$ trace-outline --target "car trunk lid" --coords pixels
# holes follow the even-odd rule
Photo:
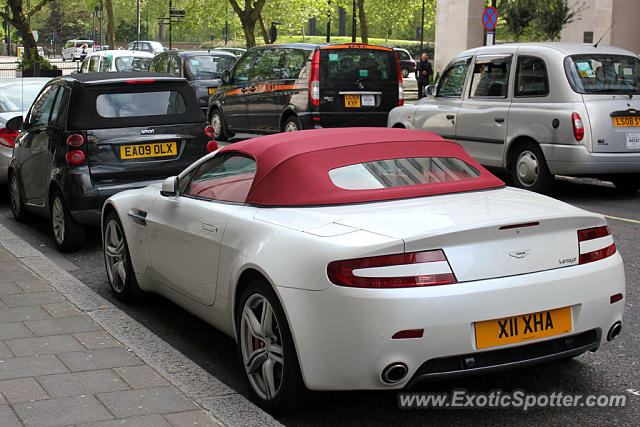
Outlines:
[[[592,138],[594,152],[640,152],[640,95],[631,96],[619,94],[585,94],[583,97],[588,116]]]

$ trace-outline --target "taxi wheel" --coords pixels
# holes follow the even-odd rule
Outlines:
[[[512,184],[517,187],[541,193],[548,192],[553,182],[554,177],[549,171],[543,153],[537,144],[531,141],[527,141],[518,145],[512,153],[509,166]]]
[[[20,222],[26,220],[26,213],[22,196],[22,192],[20,183],[18,177],[15,172],[11,172],[9,180],[9,188],[10,194],[11,208],[13,215],[16,220]]]
[[[50,220],[52,236],[57,247],[61,252],[68,252],[80,249],[84,243],[86,231],[84,227],[73,220],[67,207],[63,197],[59,190],[54,190],[50,203]]]
[[[252,282],[243,292],[236,310],[236,329],[239,354],[244,369],[245,379],[248,383],[251,396],[259,405],[268,411],[275,414],[285,412],[297,406],[305,396],[306,389],[303,383],[293,340],[284,312],[277,297],[270,286],[266,281],[258,279]]]
[[[288,117],[283,126],[283,132],[292,132],[302,130],[302,127],[299,120],[297,116],[291,116],[289,117]]]
[[[210,123],[214,130],[214,140],[219,141],[226,141],[230,136],[227,131],[226,131],[222,114],[219,110],[214,110],[211,116]]]
[[[119,300],[123,302],[128,302],[140,296],[141,292],[138,286],[133,269],[126,239],[121,222],[118,216],[115,212],[111,212],[107,217],[103,229],[103,251],[107,276],[112,294]]]

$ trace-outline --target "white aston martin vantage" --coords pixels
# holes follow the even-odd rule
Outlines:
[[[575,356],[601,347],[620,333],[625,291],[624,265],[603,217],[539,194],[508,187],[472,159],[460,146],[430,133],[399,129],[361,128],[310,130],[266,136],[232,144],[203,157],[180,174],[155,185],[114,195],[103,205],[102,226],[106,270],[113,294],[125,301],[141,291],[158,292],[236,339],[252,395],[266,409],[277,410],[290,406],[303,390],[399,389],[426,379],[485,372]]]

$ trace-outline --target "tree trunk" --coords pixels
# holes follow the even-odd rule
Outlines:
[[[265,26],[262,22],[261,13],[266,0],[255,0],[252,5],[251,0],[245,0],[245,10],[241,9],[237,0],[228,0],[241,22],[245,33],[246,47],[249,48],[256,45],[254,32],[256,23],[260,20],[261,26]],[[268,33],[261,28],[263,35],[268,44]]]
[[[362,43],[368,43],[368,35],[364,3],[365,0],[357,0],[358,16],[359,23]]]
[[[261,14],[260,13],[258,20],[258,21],[263,38],[265,42],[265,44],[269,44],[271,42],[270,39],[268,32],[266,28]]]
[[[22,0],[8,0],[7,3],[11,9],[12,17],[9,21],[12,26],[16,28],[22,39],[25,50],[24,55],[26,61],[30,61],[39,59],[39,56],[37,52],[37,45],[22,6]]]
[[[110,49],[116,49],[115,42],[115,24],[113,8],[113,0],[105,0],[105,6],[107,14],[107,43],[110,47]]]
[[[241,19],[242,24],[245,35],[246,45],[247,49],[252,47],[256,45],[255,37],[254,33],[255,27],[255,21],[251,22],[248,21],[250,20],[243,20]]]

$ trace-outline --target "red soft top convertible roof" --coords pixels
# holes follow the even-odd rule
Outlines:
[[[274,206],[328,205],[398,199],[494,188],[504,186],[502,181],[490,173],[468,155],[459,144],[448,141],[433,133],[413,130],[386,128],[336,128],[299,131],[259,137],[232,144],[221,149],[219,153],[241,153],[256,159],[257,170],[246,201],[250,204]],[[378,189],[348,190],[337,187],[330,179],[329,171],[335,168],[366,162],[405,157],[453,157],[464,161],[478,170],[481,176],[458,181],[422,184]]]

